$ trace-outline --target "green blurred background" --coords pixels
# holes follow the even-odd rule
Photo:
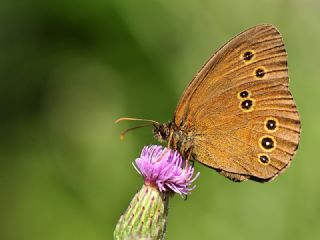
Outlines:
[[[320,138],[320,109],[319,105],[320,87],[319,71],[320,39],[320,2],[315,0],[226,1],[108,0],[78,1],[17,1],[2,0],[0,4],[0,211],[0,240],[10,240],[111,239],[116,222],[134,194],[142,184],[142,180],[131,165],[143,146],[155,142],[149,129],[139,130],[128,135],[125,141],[118,140],[120,132],[135,123],[114,124],[114,120],[122,116],[147,118],[165,122],[170,120],[176,104],[185,87],[193,76],[216,49],[239,32],[260,23],[271,23],[277,26],[283,34],[289,56],[290,88],[294,95],[302,118],[302,138],[298,153],[288,171],[271,183],[263,184],[248,182],[238,184],[227,180],[212,170],[196,164],[196,170],[201,172],[196,189],[186,202],[177,195],[171,200],[167,235],[168,239],[320,239],[320,148],[316,145]]]

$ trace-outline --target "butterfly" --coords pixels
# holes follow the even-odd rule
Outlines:
[[[158,140],[167,142],[170,148],[178,150],[185,159],[193,159],[215,170],[231,180],[239,182],[249,179],[260,182],[270,181],[287,169],[297,150],[300,138],[300,119],[295,102],[288,88],[289,81],[287,63],[287,55],[282,37],[274,25],[262,24],[253,27],[241,33],[229,41],[214,54],[195,76],[185,90],[177,106],[172,120],[168,123],[161,123],[151,120],[123,118],[117,120],[139,120],[152,122],[154,135]],[[144,127],[140,126],[128,130]]]

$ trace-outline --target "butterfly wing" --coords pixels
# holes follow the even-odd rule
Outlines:
[[[289,164],[295,153],[299,142],[300,130],[300,122],[298,113],[292,96],[288,89],[288,81],[287,56],[282,38],[277,29],[271,25],[258,25],[238,35],[222,47],[204,66],[187,87],[177,107],[173,121],[177,128],[187,135],[192,143],[192,156],[200,162],[217,170],[230,179],[237,181],[241,181],[248,178],[258,181],[267,181],[272,179],[284,170]]]

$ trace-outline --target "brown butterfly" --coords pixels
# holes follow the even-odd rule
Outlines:
[[[294,100],[288,88],[289,82],[287,64],[287,55],[282,38],[278,30],[272,25],[262,24],[244,31],[228,42],[214,54],[196,75],[186,88],[178,104],[171,123],[163,124],[148,119],[154,127],[153,131],[157,139],[161,141],[167,141],[170,148],[178,150],[185,159],[193,159],[217,171],[226,177],[234,181],[252,180],[262,182],[270,181],[284,171],[289,165],[298,147],[300,135],[300,120]],[[144,120],[136,119],[122,118],[117,120]]]

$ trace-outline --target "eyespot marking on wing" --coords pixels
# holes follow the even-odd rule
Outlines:
[[[263,153],[264,154],[258,154],[258,159],[259,163],[263,164],[264,165],[269,165],[270,163],[270,158],[267,154]]]
[[[252,50],[248,50],[246,51],[241,55],[241,59],[242,59],[247,63],[251,62],[254,58],[255,56],[255,52]]]
[[[256,69],[255,72],[255,76],[260,79],[262,79],[266,74],[266,70],[264,68],[260,67]]]
[[[239,92],[237,96],[239,99],[245,99],[250,97],[251,96],[251,92],[247,90],[242,90],[244,91]]]
[[[279,127],[279,122],[277,118],[272,117],[268,117],[268,119],[267,117],[264,123],[264,129],[268,132],[272,133],[277,131]]]
[[[269,135],[264,135],[266,136],[262,136],[259,140],[259,145],[262,150],[266,152],[270,152],[274,150],[276,147],[276,142],[275,138]]]
[[[253,111],[255,104],[255,103],[254,99],[250,98],[245,98],[247,99],[243,99],[242,102],[241,100],[239,106],[241,110],[245,112],[249,112]]]

